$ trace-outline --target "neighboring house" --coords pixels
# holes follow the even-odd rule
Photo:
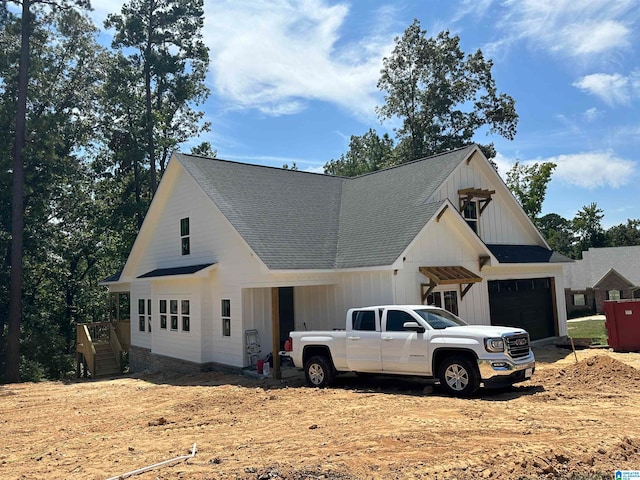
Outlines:
[[[568,317],[573,317],[597,313],[604,314],[604,301],[609,300],[640,298],[640,246],[592,248],[583,252],[583,260],[578,260],[565,268],[565,293]]]
[[[242,368],[250,365],[247,330],[257,330],[263,355],[281,348],[290,330],[343,328],[347,308],[375,304],[439,304],[472,323],[522,326],[536,339],[567,334],[562,267],[567,258],[552,252],[479,148],[474,145],[352,179],[178,154],[173,154],[122,273],[102,281],[114,295],[113,305],[127,305],[116,297],[130,295],[131,338],[130,361],[131,370],[167,368],[203,370],[223,366]]]

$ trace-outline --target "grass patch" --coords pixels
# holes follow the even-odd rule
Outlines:
[[[581,321],[573,321],[568,323],[568,336],[575,338],[591,338],[594,344],[606,345],[608,341],[608,336],[605,324],[605,320],[585,320]]]

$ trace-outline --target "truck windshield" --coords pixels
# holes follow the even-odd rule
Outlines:
[[[414,311],[419,315],[434,329],[444,329],[448,327],[468,325],[465,322],[448,311],[440,309],[419,309]]]

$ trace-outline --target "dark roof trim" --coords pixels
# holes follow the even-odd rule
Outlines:
[[[139,276],[136,278],[152,278],[172,276],[185,275],[191,275],[201,271],[216,264],[215,262],[212,263],[195,265],[167,268],[156,269]]]
[[[487,244],[487,247],[500,263],[566,263],[573,262],[573,260],[552,250],[536,245],[509,245]]]
[[[99,281],[98,284],[100,285],[108,283],[113,283],[118,282],[123,271],[119,271]]]

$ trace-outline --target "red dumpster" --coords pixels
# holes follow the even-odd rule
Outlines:
[[[608,342],[614,351],[640,351],[640,299],[626,300],[604,301],[604,308],[606,319],[606,326],[608,334]]]

